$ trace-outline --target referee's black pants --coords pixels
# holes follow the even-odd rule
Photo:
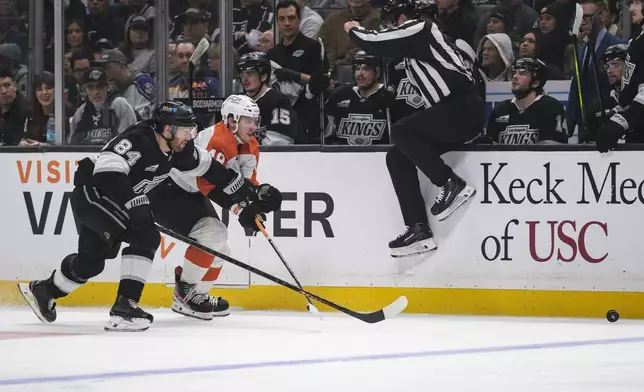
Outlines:
[[[451,168],[442,160],[441,155],[471,140],[482,132],[485,120],[483,99],[475,92],[462,97],[448,99],[428,109],[420,111],[399,120],[391,127],[391,140],[394,147],[387,153],[386,162],[399,203],[405,224],[411,226],[417,223],[428,224],[425,201],[422,196],[417,172],[417,168],[427,176],[435,186],[443,186],[453,173]]]

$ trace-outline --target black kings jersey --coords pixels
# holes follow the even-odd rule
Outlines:
[[[388,66],[388,77],[387,84],[392,87],[396,94],[396,102],[390,111],[392,124],[405,117],[412,114],[416,111],[427,108],[418,90],[410,81],[406,73],[404,59],[400,59],[391,62]]]
[[[637,132],[644,132],[644,31],[634,38],[630,43],[625,64],[624,72],[622,76],[621,90],[619,94],[619,103],[621,107],[626,109],[620,113],[626,120],[630,128]]]
[[[381,86],[378,90],[365,99],[360,95],[356,86],[344,85],[335,89],[329,97],[325,106],[325,112],[329,117],[328,122],[333,131],[325,133],[325,141],[329,144],[366,145],[379,144],[389,144],[389,139],[387,115],[387,102],[381,91],[386,86]]]
[[[293,144],[297,135],[299,124],[298,114],[292,109],[289,97],[277,90],[270,88],[266,90],[267,91],[255,100],[260,109],[261,123],[254,135],[260,145],[276,145]]]
[[[560,102],[550,96],[540,95],[524,110],[519,109],[516,104],[516,98],[504,101],[494,106],[487,125],[487,135],[495,142],[501,144],[535,144],[545,141],[552,141],[560,143],[567,143],[568,138],[564,108]]]
[[[156,140],[155,131],[150,120],[138,123],[127,129],[105,145],[98,157],[94,159],[87,158],[83,160],[83,170],[80,166],[76,174],[75,185],[92,185],[111,197],[117,202],[123,204],[135,196],[148,193],[168,177],[171,168],[175,167],[181,171],[190,172],[196,175],[202,175],[210,168],[211,157],[202,150],[198,150],[191,140],[182,151],[178,153],[166,153],[162,152]],[[127,185],[118,174],[127,175]]]

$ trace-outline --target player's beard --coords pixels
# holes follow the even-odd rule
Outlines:
[[[514,96],[518,99],[522,99],[529,95],[532,90],[529,86],[527,87],[520,87],[516,89],[512,88],[512,92]]]

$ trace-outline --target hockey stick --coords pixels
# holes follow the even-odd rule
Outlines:
[[[575,4],[575,9],[569,33],[572,38],[572,44],[575,73],[575,77],[577,82],[578,96],[582,121],[582,125],[587,129],[587,120],[585,114],[585,110],[583,102],[579,68],[579,62],[577,48],[577,42],[580,31],[581,23],[583,16],[583,9],[580,4]],[[570,132],[574,132],[574,128],[568,131]],[[569,137],[572,136],[569,132]]]
[[[194,71],[196,67],[200,61],[202,56],[206,53],[210,45],[209,41],[204,36],[200,41],[194,51],[189,60],[189,86],[188,97],[189,105],[192,109],[193,105],[193,85]]]
[[[401,312],[406,308],[408,301],[406,297],[402,296],[389,305],[382,309],[371,313],[360,313],[341,306],[323,298],[295,286],[283,280],[233,258],[204,246],[194,239],[184,236],[155,223],[157,230],[167,235],[219,258],[239,267],[292,290],[355,318],[368,323],[376,323],[395,316]]]
[[[304,290],[302,286],[292,270],[279,250],[271,237],[260,220],[257,217],[255,220],[257,226],[268,241],[292,277],[300,289]],[[305,296],[308,302],[307,310],[318,315],[319,317],[319,310],[314,306],[309,297]]]

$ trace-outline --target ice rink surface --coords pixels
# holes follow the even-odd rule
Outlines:
[[[615,323],[599,320],[402,315],[372,326],[338,313],[322,313],[324,321],[308,313],[236,311],[228,317],[205,322],[177,315],[166,309],[148,309],[156,318],[149,331],[138,333],[109,333],[103,331],[108,309],[60,308],[57,323],[44,325],[26,308],[0,308],[0,391],[95,391],[106,392],[177,391],[262,391],[334,392],[349,391],[450,391],[550,391],[573,392],[644,391],[644,321],[620,320]]]

